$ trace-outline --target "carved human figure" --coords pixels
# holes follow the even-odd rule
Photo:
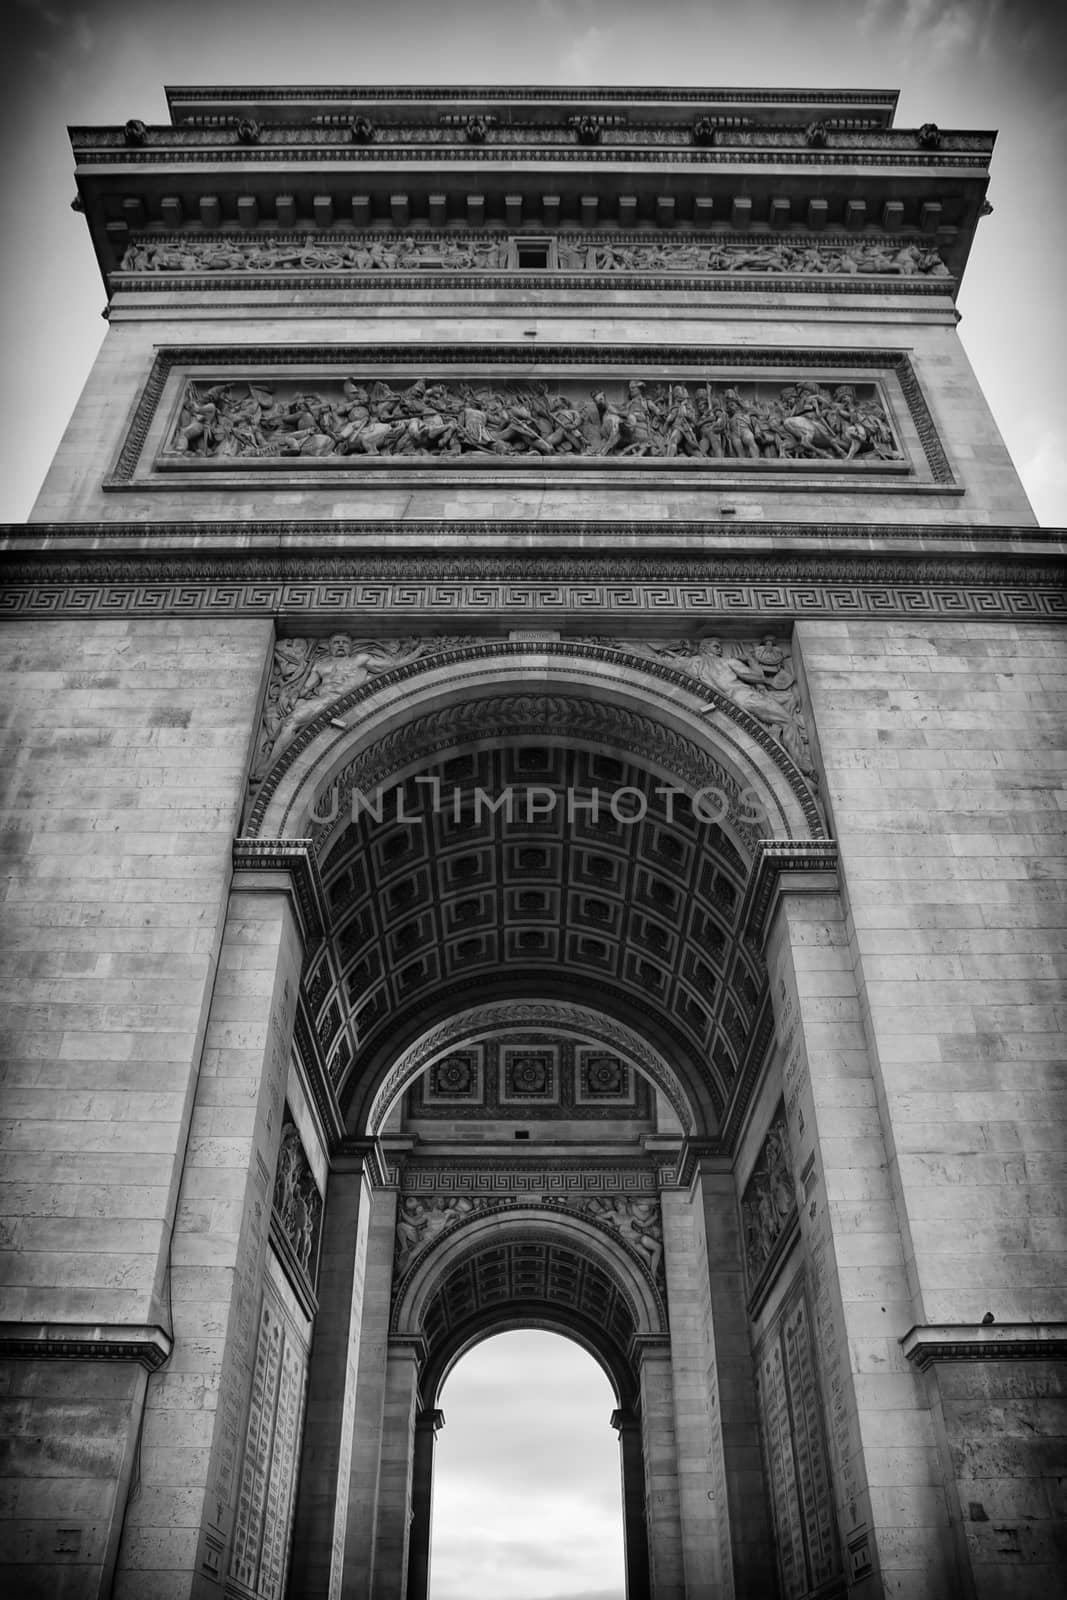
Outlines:
[[[729,387],[724,393],[724,405],[727,417],[726,436],[727,453],[734,457],[757,458],[760,453],[749,412],[738,391]]]
[[[773,731],[799,768],[807,773],[811,771],[810,751],[800,712],[799,699],[794,682],[780,688],[770,682],[743,657],[726,657],[720,640],[708,639],[700,642],[696,654],[686,658],[686,664],[700,681],[714,688]]]
[[[661,1219],[656,1201],[626,1196],[593,1196],[585,1205],[588,1213],[611,1228],[645,1260],[654,1281],[658,1279],[663,1252]]]
[[[675,457],[681,449],[687,456],[701,455],[700,444],[695,430],[696,414],[688,389],[683,385],[675,385],[671,387],[669,405],[664,425],[666,440],[664,453],[668,457]]]
[[[259,760],[256,765],[256,774],[262,773],[300,731],[343,695],[361,686],[374,670],[382,670],[399,660],[382,646],[355,644],[346,634],[334,634],[326,643],[324,652],[301,656],[309,641],[280,641],[275,653],[275,669],[279,680],[276,692],[273,684],[264,718]]]
[[[407,1263],[420,1247],[429,1223],[429,1206],[423,1198],[417,1195],[403,1195],[400,1200],[397,1212],[395,1248],[396,1269],[403,1271]]]

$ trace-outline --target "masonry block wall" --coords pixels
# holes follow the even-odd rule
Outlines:
[[[798,633],[841,861],[842,888],[877,1092],[876,1116],[886,1145],[915,1324],[973,1326],[987,1342],[987,1359],[975,1364],[975,1348],[929,1364],[925,1378],[947,1477],[957,1485],[958,1511],[981,1595],[1041,1595],[1063,1561],[1065,1418],[1061,1360],[997,1360],[997,1342],[1061,1318],[1067,1298],[1067,1221],[1063,1182],[1067,1097],[1063,1075],[1067,942],[1065,811],[1067,643],[1058,629],[959,623],[938,628],[890,623],[798,623]]]
[[[270,625],[262,622],[196,623],[162,620],[10,625],[0,633],[5,679],[2,772],[3,892],[0,944],[4,992],[3,1317],[29,1327],[70,1324],[96,1328],[100,1343],[169,1331],[169,1248],[230,877],[231,844],[243,800],[249,738],[269,647]],[[57,1568],[103,1570],[114,1557],[118,1489],[128,1482],[145,1372],[136,1363],[8,1363],[2,1415],[10,1547],[18,1551],[18,1592],[51,1594]],[[54,1551],[56,1514],[66,1529],[64,1551]]]

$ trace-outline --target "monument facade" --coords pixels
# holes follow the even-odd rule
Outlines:
[[[956,334],[956,295],[985,204],[991,133],[894,127],[895,93],[856,91],[171,88],[171,125],[72,129],[79,198],[107,288],[109,333],[28,524],[5,530],[0,645],[5,667],[3,1323],[6,1559],[12,1594],[123,1600],[427,1600],[434,1445],[447,1373],[477,1341],[508,1327],[548,1327],[586,1347],[616,1392],[629,1600],[1048,1597],[1064,1580],[1063,810],[1065,538],[1037,525]]]

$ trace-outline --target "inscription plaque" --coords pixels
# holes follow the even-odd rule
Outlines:
[[[300,1441],[307,1372],[306,1354],[268,1284],[265,1288],[260,1317],[251,1396],[227,1593],[263,1600],[281,1600],[284,1591],[294,1503],[298,1446]]]
[[[840,1556],[834,1520],[832,1489],[822,1423],[807,1304],[801,1283],[790,1297],[763,1340],[758,1353],[758,1383],[761,1429],[775,1527],[782,1600],[804,1600],[840,1573]]]

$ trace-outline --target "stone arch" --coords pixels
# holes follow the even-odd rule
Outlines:
[[[649,1596],[649,1554],[646,1521],[646,1482],[655,1452],[647,1452],[641,1440],[642,1362],[650,1348],[666,1349],[669,1340],[665,1304],[646,1274],[617,1243],[583,1219],[527,1206],[503,1215],[493,1212],[474,1218],[435,1241],[399,1287],[391,1321],[391,1347],[417,1352],[417,1394],[423,1426],[415,1430],[409,1533],[413,1579],[407,1593],[424,1595],[428,1568],[433,1470],[433,1438],[442,1415],[438,1408],[444,1381],[461,1357],[485,1339],[509,1330],[537,1328],[564,1335],[585,1350],[607,1376],[617,1403],[610,1423],[619,1430],[628,1593],[634,1600]]]
[[[435,753],[516,725],[557,738],[584,737],[642,753],[648,764],[693,792],[707,785],[720,787],[732,803],[727,821],[753,844],[757,838],[824,839],[825,828],[814,786],[764,725],[721,692],[668,665],[618,646],[563,642],[464,644],[379,674],[338,699],[302,729],[265,774],[250,801],[243,830],[247,837],[314,839],[317,852],[330,848],[329,825],[315,822],[330,810],[323,798],[334,791],[342,814],[354,788],[366,793]]]
[[[595,1008],[557,999],[493,1000],[452,1014],[428,1030],[402,1051],[387,1076],[380,1080],[365,1114],[365,1126],[359,1130],[372,1137],[378,1135],[393,1104],[419,1075],[447,1053],[467,1042],[473,1042],[501,1028],[513,1026],[536,1026],[551,1032],[566,1030],[571,1036],[609,1047],[620,1053],[666,1097],[687,1135],[695,1131],[696,1119],[681,1079],[662,1053],[631,1027]]]
[[[668,1315],[663,1285],[608,1226],[561,1204],[491,1203],[443,1232],[421,1251],[397,1283],[389,1327],[393,1338],[420,1341],[423,1352],[420,1386],[424,1405],[433,1405],[448,1372],[469,1348],[500,1330],[538,1326],[565,1333],[588,1350],[607,1373],[621,1405],[633,1406],[638,1388],[636,1356],[641,1345],[668,1337]],[[569,1258],[582,1272],[557,1270]],[[505,1270],[501,1272],[501,1256],[511,1257]],[[525,1255],[515,1271],[516,1252]],[[494,1274],[486,1287],[486,1267]]]
[[[322,872],[330,906],[345,901],[342,864],[357,832],[352,798],[403,793],[403,785],[435,781],[425,775],[435,762],[442,772],[452,757],[538,741],[579,761],[618,756],[638,770],[645,791],[683,797],[681,805],[713,807],[716,860],[737,865],[732,901],[739,904],[762,842],[823,838],[823,822],[813,788],[769,729],[723,694],[639,648],[578,642],[496,643],[447,641],[343,694],[298,733],[261,782],[247,816],[248,842],[299,838]],[[574,972],[593,977],[608,1009],[675,1063],[697,1113],[695,1132],[714,1134],[743,1061],[754,1049],[752,1027],[759,1009],[759,957],[741,948],[736,921],[720,935],[733,951],[732,1006],[704,994],[726,993],[726,973],[685,984],[679,968],[707,971],[692,940],[664,980],[647,953],[578,936],[572,922],[562,922],[552,986],[553,997],[565,1002],[581,998]],[[427,952],[425,980],[404,992],[396,954],[379,941],[378,970],[394,974],[377,995],[352,997],[355,978],[374,986],[375,973],[355,974],[346,952],[356,936],[331,920],[332,955],[313,959],[305,976],[324,1052],[351,1130],[365,1125],[368,1098],[433,1019],[468,1008],[472,984],[437,930],[436,953]],[[513,952],[479,968],[477,987],[527,1000],[542,997]],[[445,891],[441,851],[426,864],[440,904]],[[575,963],[574,947],[607,950],[603,957]],[[674,893],[686,899],[690,886],[676,873]],[[557,891],[565,901],[574,885],[563,875]],[[628,973],[610,973],[625,959]],[[406,981],[416,966],[402,965]]]

